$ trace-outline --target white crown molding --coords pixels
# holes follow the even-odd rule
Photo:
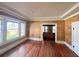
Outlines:
[[[78,7],[79,7],[79,3],[77,3],[71,8],[61,16],[58,16],[58,17],[34,17],[32,19],[45,19],[46,18],[46,19],[50,19],[50,20],[60,20],[61,19],[61,20],[65,20],[76,15],[79,14],[79,12],[76,13],[69,16],[65,18],[63,18],[75,9]],[[37,21],[37,20],[32,20],[32,21]],[[42,21],[45,21],[45,20],[42,20]],[[40,20],[38,20],[39,22]],[[31,20],[30,20],[31,21]],[[48,21],[48,20],[47,21]]]
[[[79,7],[79,3],[76,3],[75,5],[62,15],[61,18],[62,18],[67,15],[71,12],[78,7]]]
[[[0,7],[1,10],[0,11],[4,12],[9,13],[20,16],[20,17],[24,17],[20,15],[19,14],[12,11],[5,6],[4,5]],[[1,3],[0,5],[2,5]]]
[[[60,18],[60,16],[55,16],[57,17],[32,17],[32,19],[36,18],[34,19],[38,18],[36,19],[41,18]]]
[[[59,17],[32,17],[31,20],[28,21],[52,21],[53,19],[53,21],[56,20],[60,20],[62,19],[58,16]],[[39,20],[37,20],[37,19],[38,19]]]
[[[63,19],[63,20],[67,20],[67,19],[77,15],[79,14],[79,12],[78,12],[76,13],[75,13]]]
[[[39,19],[32,19],[27,21],[51,21],[54,20],[52,21],[60,20],[64,20],[62,19],[55,19],[51,18],[53,19],[50,18],[46,19],[48,18],[43,19],[45,18],[41,19],[43,18]]]
[[[71,16],[64,18],[64,16],[68,15],[68,14],[78,7],[79,7],[79,3],[76,3],[75,5],[66,12],[61,16],[53,17],[33,17],[28,20],[29,21],[46,21],[57,20],[64,20],[68,19],[68,18],[76,15],[79,14],[79,12],[76,13],[71,15]],[[9,10],[9,7],[7,6],[4,5],[6,4],[0,4],[0,8],[5,9],[1,11],[7,11],[14,14],[15,15],[19,15],[16,17],[23,17],[21,18],[25,19],[23,15],[21,15],[16,12],[15,13],[16,9],[15,11],[11,10],[10,11],[11,7]],[[37,19],[38,19],[38,20],[34,20]],[[44,19],[42,20],[39,19]],[[8,7],[8,8],[7,9],[7,7]],[[47,19],[48,20],[46,20],[46,19]]]
[[[14,9],[2,3],[0,3],[0,11],[8,14],[19,18],[25,20],[26,19],[30,19],[26,16],[25,16]],[[25,17],[26,17],[26,18],[25,19]]]

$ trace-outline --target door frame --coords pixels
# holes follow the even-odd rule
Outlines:
[[[56,27],[55,39],[55,42],[57,42],[57,23],[42,23],[41,26],[41,37],[42,41],[43,39],[42,33],[43,35],[42,26],[45,25],[55,25]]]
[[[71,40],[72,38],[71,42],[72,40],[71,45],[72,49],[74,52],[73,43],[73,26],[74,22],[72,22],[71,27]]]

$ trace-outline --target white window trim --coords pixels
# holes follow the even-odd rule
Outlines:
[[[1,30],[2,34],[1,32],[2,36],[2,40],[3,40],[1,44],[0,42],[0,46],[8,43],[22,38],[26,36],[26,22],[19,20],[15,18],[8,17],[4,15],[0,15],[1,18],[2,16],[1,24],[2,24],[1,28],[2,26]],[[19,37],[16,38],[12,40],[11,38],[11,40],[7,40],[6,38],[7,28],[7,22],[11,22],[18,23],[19,27]],[[23,36],[21,36],[21,23],[24,23],[25,25],[25,35]],[[10,19],[11,19],[11,20],[10,21]],[[17,20],[17,21],[16,22],[16,20]]]
[[[26,34],[26,22],[20,22],[23,23],[25,26],[25,34],[24,37]],[[21,27],[21,23],[20,26]],[[21,31],[19,32],[21,33]],[[20,29],[21,29],[22,28],[20,28]],[[20,34],[20,35],[21,35],[22,34]]]
[[[13,22],[13,23],[17,23],[17,22],[13,22],[13,21],[6,21],[6,32],[7,32],[7,22]],[[20,36],[16,37],[17,38],[11,39],[11,40],[15,40],[18,39]],[[19,31],[19,23],[18,23],[18,31],[21,32]],[[7,37],[6,33],[5,33],[6,37]],[[6,41],[8,41],[5,37]],[[11,41],[9,40],[9,41]]]

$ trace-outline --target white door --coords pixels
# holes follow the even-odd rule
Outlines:
[[[73,23],[72,24],[72,46],[74,51],[78,56],[79,54],[79,22],[75,22]]]

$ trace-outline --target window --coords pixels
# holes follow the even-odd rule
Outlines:
[[[2,38],[1,33],[1,19],[0,21],[0,42],[2,42],[2,39],[1,36]]]
[[[55,33],[56,33],[56,26],[53,26],[52,28],[52,32]]]
[[[48,26],[43,26],[42,29],[43,27],[43,32],[48,32]]]
[[[22,21],[18,19],[9,17],[8,16],[0,15],[0,44],[4,44],[4,42],[7,43],[12,41],[15,40],[19,39],[25,36],[25,33],[26,25],[25,21]]]
[[[19,31],[18,28],[19,30],[18,23],[11,22],[7,22],[7,40],[15,39],[15,38],[19,37]]]
[[[21,23],[21,36],[25,36],[25,23]]]
[[[44,33],[44,26],[42,26],[42,30]]]
[[[45,32],[48,32],[48,26],[45,26]]]

